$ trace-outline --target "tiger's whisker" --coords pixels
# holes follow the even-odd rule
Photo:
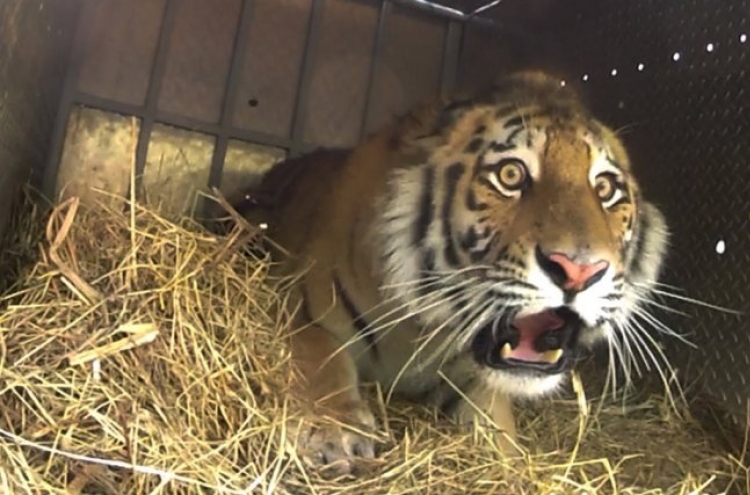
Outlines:
[[[695,305],[738,316],[745,314],[741,311],[739,311],[712,304],[701,300],[673,293],[668,291],[651,288],[650,290],[654,293],[659,295]],[[643,284],[634,284],[639,286]]]
[[[629,321],[628,327],[631,335],[635,336],[647,350],[650,357],[665,387],[665,391],[674,411],[678,410],[673,393],[673,387],[669,384],[676,384],[682,400],[686,401],[678,382],[674,379],[677,375],[676,371],[659,344],[654,339],[646,329],[642,327],[638,321],[633,319]],[[672,380],[668,379],[662,367],[659,363],[658,355],[672,378]],[[656,356],[650,349],[655,349]]]
[[[643,319],[649,323],[659,332],[667,336],[676,338],[690,347],[697,348],[695,344],[682,335],[667,326],[662,322],[642,308],[635,308],[633,312],[635,316]]]
[[[462,310],[456,313],[447,320],[432,330],[424,341],[415,350],[415,351],[408,359],[401,368],[394,379],[393,384],[390,388],[388,395],[389,399],[395,389],[395,384],[399,381],[408,368],[414,361],[417,357],[432,341],[456,316],[460,315],[461,312],[466,311],[469,306],[465,306]]]

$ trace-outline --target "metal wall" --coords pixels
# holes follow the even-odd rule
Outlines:
[[[3,0],[0,4],[0,240],[23,183],[34,178],[33,172],[41,172],[45,166],[49,141],[57,109],[78,7],[78,3],[73,0],[56,1],[44,0],[33,2],[21,0]]]
[[[667,268],[664,291],[738,311],[738,315],[665,296],[662,302],[687,314],[660,313],[659,317],[671,328],[687,336],[693,347],[672,339],[664,340],[668,355],[692,397],[698,397],[731,416],[742,425],[746,424],[750,395],[750,157],[750,1],[744,0],[674,2],[669,0],[569,0],[552,15],[548,30],[554,31],[561,49],[566,55],[571,81],[588,94],[599,113],[620,129],[646,182],[647,189],[663,208],[673,229],[672,249]]]
[[[147,198],[167,205],[177,214],[195,207],[195,193],[217,185],[230,195],[240,176],[263,171],[286,155],[295,155],[319,146],[348,146],[420,100],[458,85],[478,84],[521,59],[518,31],[483,19],[436,15],[432,9],[413,8],[414,2],[396,0],[221,0],[222,9],[216,9],[216,0],[82,0],[84,6],[47,171],[45,191],[50,195],[71,194],[87,197],[91,185],[120,194],[127,193],[131,168],[135,168],[140,192]]]

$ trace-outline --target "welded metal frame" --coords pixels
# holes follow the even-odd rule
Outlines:
[[[378,61],[381,56],[387,33],[388,20],[392,12],[393,4],[391,0],[383,0],[380,7],[374,43],[370,63],[368,79],[365,90],[365,100],[361,123],[360,136],[362,137],[366,134],[368,121],[375,94],[375,82],[378,76]]]
[[[447,6],[435,1],[427,0],[393,0],[401,5],[422,10],[422,11],[453,19],[459,21],[477,22],[489,25],[496,25],[498,22],[492,19],[480,16],[480,14],[489,10],[495,7],[505,0],[484,0],[487,2],[472,10],[463,10]]]
[[[315,62],[315,58],[324,14],[325,2],[321,0],[313,0],[309,20],[304,52],[302,57],[301,68],[295,105],[292,118],[291,146],[289,148],[289,155],[294,157],[304,152],[304,130],[309,102],[310,89]]]
[[[158,101],[167,63],[170,41],[174,27],[179,0],[166,0],[155,55],[153,59],[146,98],[143,105],[128,104],[78,91],[76,86],[84,54],[85,32],[83,28],[89,21],[85,8],[79,19],[51,142],[50,153],[41,186],[43,194],[53,200],[57,175],[65,141],[69,116],[76,106],[85,106],[132,116],[140,120],[140,129],[136,148],[135,163],[137,191],[141,191],[141,181],[146,164],[147,153],[154,124],[159,123],[209,135],[216,139],[208,181],[209,187],[220,185],[229,140],[238,140],[285,149],[290,156],[297,156],[312,149],[313,145],[303,140],[310,95],[310,87],[325,8],[325,0],[313,0],[307,30],[290,133],[289,137],[280,137],[266,133],[239,128],[232,124],[232,111],[239,103],[241,73],[253,12],[253,0],[242,0],[241,8],[230,58],[231,62],[224,89],[219,122],[214,123],[158,110]],[[363,134],[374,99],[374,82],[377,77],[377,64],[388,35],[388,23],[395,5],[419,9],[445,19],[446,32],[439,86],[442,93],[449,92],[455,84],[461,49],[464,26],[468,23],[478,23],[492,28],[507,29],[494,21],[440,7],[423,0],[381,0],[370,69],[366,86],[366,101],[361,123]]]
[[[177,0],[166,0],[164,13],[160,30],[148,88],[144,107],[142,112],[138,115],[141,119],[140,129],[137,143],[135,159],[135,173],[137,187],[140,191],[141,180],[145,167],[147,157],[148,147],[154,124],[157,118],[158,102],[166,70],[168,52],[177,14]]]
[[[253,4],[243,0],[241,5],[238,25],[233,43],[230,66],[219,121],[219,128],[224,129],[231,128],[232,124],[233,109],[238,105],[239,87],[242,70],[242,62],[245,56],[253,12]],[[219,187],[221,180],[225,158],[228,148],[230,137],[227,132],[219,132],[216,138],[209,177],[209,187]]]

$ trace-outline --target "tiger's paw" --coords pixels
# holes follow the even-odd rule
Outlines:
[[[332,418],[319,416],[302,419],[302,424],[297,437],[297,451],[302,459],[308,466],[326,471],[331,471],[335,474],[352,474],[357,459],[371,459],[375,457],[375,440],[373,435],[375,428],[375,418],[366,404],[360,402],[353,404],[347,404],[346,408],[341,408],[342,412]]]

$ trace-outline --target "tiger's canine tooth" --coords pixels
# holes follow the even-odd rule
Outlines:
[[[507,341],[503,346],[500,351],[501,358],[506,359],[507,359],[510,354],[511,354],[512,350],[511,344]]]
[[[542,360],[550,364],[555,364],[559,361],[563,354],[563,350],[560,348],[552,350],[549,350],[542,353]]]

